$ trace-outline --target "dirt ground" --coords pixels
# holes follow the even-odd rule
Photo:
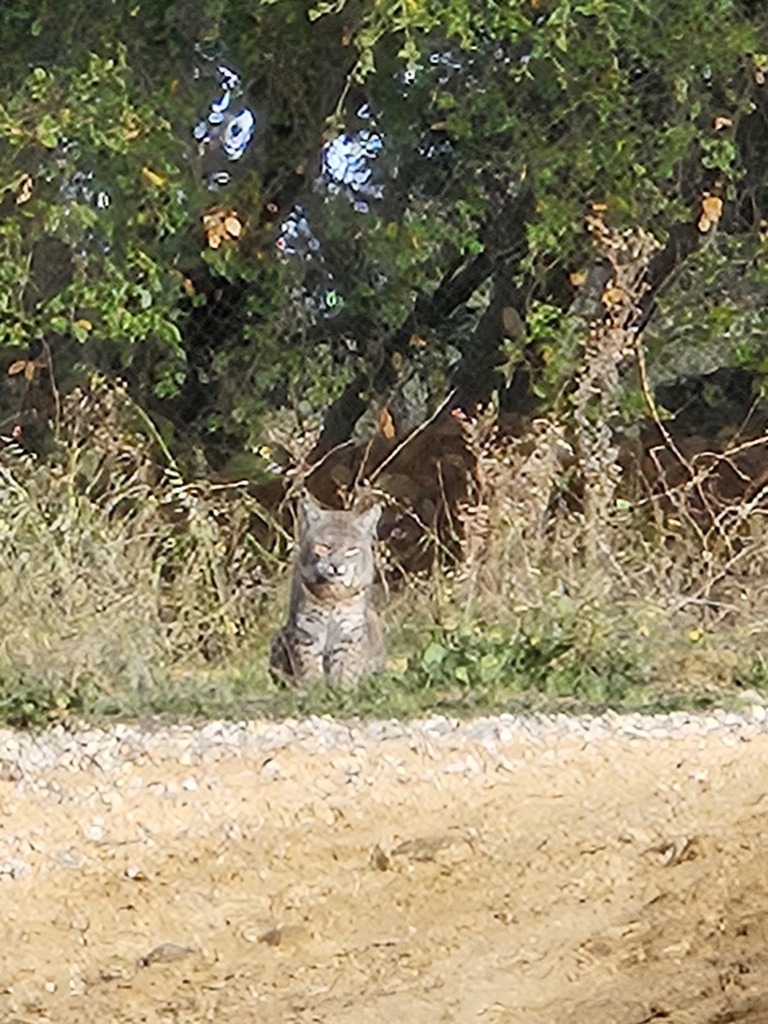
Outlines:
[[[206,767],[168,761],[124,767],[125,778],[112,780],[94,771],[41,770],[46,788],[23,786],[17,778],[0,781],[0,834],[28,837],[28,871],[0,880],[0,1020],[17,1022],[327,1022],[333,1024],[472,1022],[487,1024],[716,1024],[768,1021],[768,735],[746,742],[719,734],[670,740],[561,738],[554,746],[511,737],[499,758],[471,751],[477,771],[468,775],[426,745],[389,743],[385,753],[354,748],[312,755],[289,747],[265,758],[232,754]]]

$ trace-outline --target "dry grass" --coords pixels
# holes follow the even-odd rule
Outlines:
[[[0,666],[7,690],[20,677],[43,685],[53,706],[79,707],[86,699],[106,704],[119,693],[119,705],[136,707],[152,698],[180,665],[203,665],[231,654],[256,633],[265,613],[277,559],[252,539],[253,520],[270,518],[243,489],[182,482],[171,466],[159,467],[153,455],[157,444],[130,427],[135,410],[121,389],[101,386],[69,396],[64,405],[58,456],[45,463],[23,453],[8,439],[0,451],[0,595],[5,610]]]
[[[498,635],[498,647],[506,651],[502,671],[512,672],[511,648],[523,647],[518,661],[522,678],[538,676],[545,691],[594,697],[597,704],[606,702],[605,680],[620,675],[625,683],[608,688],[616,699],[654,703],[718,700],[748,687],[765,685],[768,636],[768,539],[765,532],[766,510],[760,502],[739,495],[708,509],[708,526],[702,527],[701,486],[694,493],[685,481],[674,490],[622,477],[617,446],[606,434],[592,433],[594,463],[613,462],[612,480],[598,506],[593,487],[587,508],[582,467],[566,425],[542,419],[522,438],[499,438],[494,427],[475,424],[467,431],[476,456],[476,490],[460,516],[465,541],[463,562],[451,580],[441,614],[453,641],[457,628],[465,637],[480,629],[485,637]],[[722,462],[710,460],[712,474]]]
[[[761,502],[736,496],[702,527],[700,465],[695,493],[684,481],[675,489],[622,475],[616,441],[605,432],[549,419],[536,420],[523,438],[503,438],[492,418],[465,423],[464,439],[472,468],[470,493],[446,518],[463,553],[460,563],[436,562],[431,574],[394,572],[395,585],[385,601],[392,670],[353,694],[314,689],[308,693],[279,690],[268,678],[265,659],[269,635],[285,611],[288,538],[276,519],[241,486],[182,481],[157,438],[121,389],[97,383],[64,399],[58,452],[45,462],[24,454],[8,439],[0,450],[0,590],[5,610],[0,662],[0,717],[21,724],[39,724],[57,715],[171,713],[213,715],[309,713],[410,715],[441,707],[456,713],[505,708],[705,705],[768,682],[768,664],[762,654],[768,640],[768,545]],[[585,509],[584,459],[611,464],[610,487],[593,486]],[[433,550],[447,550],[434,536]]]

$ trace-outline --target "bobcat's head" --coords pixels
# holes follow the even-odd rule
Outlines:
[[[379,505],[364,511],[323,510],[313,502],[306,502],[301,510],[300,527],[300,541],[298,567],[302,582],[317,596],[343,600],[367,589],[374,581],[374,556],[373,551],[377,526],[381,511]]]

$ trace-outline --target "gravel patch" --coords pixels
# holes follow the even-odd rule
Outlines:
[[[527,773],[532,763],[557,767],[573,752],[606,749],[606,756],[616,756],[615,744],[678,740],[701,751],[709,744],[737,747],[768,732],[768,713],[759,695],[750,693],[741,712],[715,710],[706,714],[679,712],[652,715],[608,713],[590,716],[500,714],[467,721],[440,715],[412,722],[390,721],[344,722],[321,716],[281,721],[214,721],[199,725],[115,724],[107,728],[54,726],[40,735],[0,729],[0,814],[7,826],[0,833],[0,882],[55,870],[88,871],[105,851],[127,845],[145,850],[165,841],[156,827],[144,824],[138,806],[150,799],[161,817],[179,821],[179,834],[192,835],[217,826],[227,842],[237,842],[242,823],[243,805],[235,805],[221,771],[246,773],[252,813],[257,813],[263,787],[292,786],[310,794],[311,814],[319,820],[334,820],[328,799],[354,801],[387,778],[398,784],[426,783],[437,788],[465,780],[492,786],[499,773]]]
[[[278,721],[212,721],[201,726],[118,724],[105,728],[56,726],[36,735],[0,728],[0,782],[48,786],[52,800],[57,797],[57,786],[44,780],[52,768],[112,776],[129,773],[134,766],[158,765],[170,761],[185,767],[202,766],[242,756],[273,755],[290,748],[312,756],[340,750],[362,756],[386,753],[389,746],[405,742],[414,750],[431,751],[446,756],[476,744],[500,756],[504,747],[519,741],[537,748],[551,747],[566,738],[584,745],[615,738],[643,741],[707,736],[717,733],[745,742],[768,731],[768,710],[757,699],[738,712],[718,710],[703,714],[676,711],[666,714],[620,714],[610,711],[600,715],[531,715],[500,714],[467,721],[441,715],[411,722],[391,721],[344,722],[323,716]],[[180,783],[185,790],[196,790],[198,783],[192,775]],[[456,771],[453,759],[444,766],[446,772]]]

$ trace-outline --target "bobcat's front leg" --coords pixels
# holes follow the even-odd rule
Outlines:
[[[310,635],[300,629],[298,624],[283,627],[273,638],[270,654],[270,669],[283,681],[291,683],[300,683],[323,679],[323,653],[317,646]]]
[[[292,630],[291,659],[294,677],[299,681],[321,681],[324,677],[324,655],[327,643],[327,626],[324,620],[325,616],[319,614],[317,609],[312,608],[298,613]]]

